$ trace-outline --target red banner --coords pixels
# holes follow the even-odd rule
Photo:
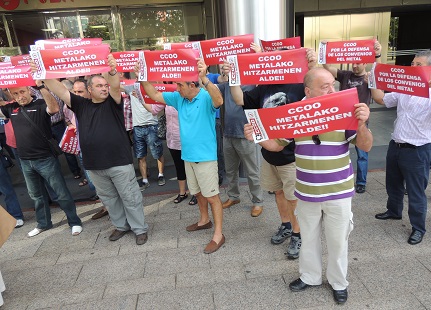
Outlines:
[[[25,66],[13,66],[9,63],[1,63],[0,70],[0,88],[32,86],[36,85],[31,74],[31,69],[29,65]]]
[[[116,59],[117,65],[117,71],[120,72],[132,72],[134,71],[134,67],[139,58],[139,51],[126,51],[124,52],[113,52],[112,54],[115,59]]]
[[[140,51],[139,56],[139,66],[140,68],[138,78],[139,81],[198,81],[198,72],[197,67],[196,52],[190,49],[180,49],[178,50],[148,51]]]
[[[79,149],[78,138],[75,132],[75,128],[67,127],[69,128],[66,128],[65,132],[61,140],[59,145],[63,152],[72,154],[76,155],[79,153]]]
[[[228,56],[227,60],[231,66],[229,81],[230,86],[257,84],[283,84],[302,83],[305,75],[308,71],[308,62],[306,56],[306,48],[301,49],[260,53],[256,53],[245,55],[240,55]]]
[[[248,34],[249,35],[234,36],[208,40],[198,42],[199,43],[201,54],[206,64],[209,65],[221,64],[225,60],[227,56],[232,55],[245,54],[250,53],[254,53],[250,46],[253,41],[254,43],[254,35]]]
[[[293,38],[288,38],[276,40],[268,41],[260,40],[260,44],[262,48],[262,51],[267,52],[278,50],[283,50],[287,49],[288,50],[301,48],[300,37],[291,37]]]
[[[164,50],[186,49],[192,49],[199,50],[199,41],[190,41],[192,42],[188,42],[170,43],[164,43]]]
[[[14,56],[10,57],[10,60],[11,64],[15,66],[30,65],[31,59],[30,55],[28,54],[24,54],[26,55],[22,55]]]
[[[107,57],[110,51],[110,47],[106,44],[101,44],[103,45],[80,47],[81,48],[58,50],[49,50],[31,51],[30,55],[37,67],[37,71],[34,75],[34,79],[49,79],[80,76],[96,74],[111,71],[107,61]]]
[[[400,93],[422,97],[429,98],[429,82],[431,79],[431,66],[421,67],[423,66],[402,66],[374,63],[368,82],[369,88],[376,88],[381,90]]]
[[[319,48],[318,59],[318,64],[326,64],[349,63],[373,63],[375,60],[374,40],[353,40],[351,41],[325,42],[320,42]]]
[[[160,92],[172,92],[176,91],[177,85],[175,84],[153,84],[154,87]],[[160,102],[158,102],[150,98],[146,93],[144,89],[141,84],[140,89],[141,95],[143,96],[144,100],[145,103],[150,104],[160,104]]]
[[[35,50],[56,49],[68,49],[72,48],[88,46],[97,45],[102,45],[102,38],[65,38],[63,39],[57,39],[39,40],[35,42]]]
[[[271,139],[282,138],[291,138],[315,135],[336,130],[357,130],[358,122],[353,111],[355,110],[354,104],[359,103],[356,87],[347,90],[313,98],[273,108],[244,110],[249,123],[253,125],[254,131],[254,139],[256,143]]]

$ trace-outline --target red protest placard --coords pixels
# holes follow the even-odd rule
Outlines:
[[[87,46],[73,49],[55,50],[49,50],[31,51],[30,55],[37,67],[37,72],[33,74],[35,79],[49,79],[97,74],[110,71],[107,59],[110,49],[109,45],[103,44],[102,45],[92,46]]]
[[[176,91],[177,85],[175,84],[153,84],[154,88],[160,92],[172,92]],[[146,93],[144,89],[141,84],[140,89],[140,91],[143,97],[145,103],[150,104],[160,104],[160,102],[158,102],[150,98]]]
[[[117,71],[120,72],[132,72],[134,71],[134,67],[139,58],[139,51],[126,51],[124,52],[113,52],[112,54],[115,59],[116,59],[117,65]]]
[[[29,65],[25,66],[12,66],[11,63],[1,63],[0,70],[0,88],[13,87],[17,87],[32,86],[36,85],[31,74],[31,69]]]
[[[102,44],[102,38],[65,38],[63,39],[57,39],[39,40],[35,42],[35,50],[56,49],[66,49],[85,46],[98,45]]]
[[[262,109],[244,110],[249,123],[254,126],[254,139],[256,143],[271,139],[282,138],[291,138],[315,135],[336,130],[356,130],[358,123],[354,113],[355,108],[354,104],[359,103],[356,87],[347,90],[313,98],[273,108]]]
[[[63,152],[76,155],[80,152],[79,151],[78,136],[76,135],[75,128],[67,127],[62,138],[59,145]]]
[[[429,85],[431,70],[431,66],[424,67],[420,66],[402,66],[374,63],[369,79],[369,88],[376,88],[382,90],[429,98]]]
[[[229,77],[229,85],[232,86],[254,84],[283,84],[302,83],[305,75],[308,71],[308,62],[306,56],[306,48],[301,49],[250,54],[246,55],[240,55],[228,56],[227,61],[231,64],[231,69]]]
[[[30,65],[31,59],[30,55],[28,54],[24,54],[26,55],[22,55],[14,56],[10,57],[10,61],[13,66],[19,66],[26,65]]]
[[[140,68],[138,78],[139,81],[198,81],[198,76],[197,63],[195,51],[188,49],[180,49],[178,50],[148,51],[140,51],[139,56],[139,66]]]
[[[318,64],[326,64],[349,63],[373,63],[375,60],[374,40],[353,40],[351,41],[323,42],[320,42],[319,48],[318,59]]]
[[[262,51],[268,52],[278,50],[284,50],[297,49],[301,48],[300,37],[291,37],[293,38],[288,38],[276,40],[268,41],[260,40],[260,44],[262,48]]]
[[[245,35],[226,37],[202,41],[199,42],[201,54],[204,60],[207,65],[213,65],[223,63],[227,56],[232,55],[252,53],[254,52],[250,46],[254,39],[254,35],[250,34]]]
[[[169,43],[164,43],[164,50],[184,49],[194,49],[199,50],[199,41],[190,41],[192,42],[187,42]]]

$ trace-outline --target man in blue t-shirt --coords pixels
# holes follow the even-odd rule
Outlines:
[[[215,252],[224,244],[225,238],[222,232],[223,209],[219,194],[217,159],[217,147],[215,127],[215,112],[224,103],[220,91],[206,76],[207,65],[200,58],[197,63],[200,78],[207,91],[200,88],[198,82],[177,82],[177,91],[161,93],[155,89],[153,85],[148,82],[141,82],[148,96],[154,100],[174,107],[178,112],[182,150],[182,158],[185,162],[187,182],[191,194],[196,195],[200,212],[200,218],[198,222],[187,227],[186,231],[194,231],[212,228],[212,223],[209,218],[208,201],[211,205],[215,228],[213,238],[203,251],[208,254]]]

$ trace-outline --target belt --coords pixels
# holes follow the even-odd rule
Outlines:
[[[153,125],[145,125],[133,126],[135,127],[148,128],[149,127],[156,126],[156,124],[151,124]]]
[[[409,148],[416,149],[417,147],[417,146],[407,143],[399,143],[395,142],[396,147],[401,148]]]

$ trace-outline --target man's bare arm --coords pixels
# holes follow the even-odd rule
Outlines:
[[[364,103],[355,104],[355,116],[358,120],[358,124],[356,140],[356,146],[367,153],[371,150],[373,143],[373,136],[371,132],[366,125],[366,121],[368,120],[370,113],[369,107]]]
[[[337,73],[338,69],[332,66],[326,65],[328,64],[323,64],[323,67],[331,73],[334,77],[335,78],[337,78]]]
[[[111,96],[117,104],[121,104],[121,96],[120,81],[120,77],[117,71],[116,66],[116,61],[112,54],[109,54],[107,60],[108,58],[108,63],[111,69],[109,72],[107,72],[103,73],[103,77],[107,80],[108,84],[110,85],[109,92]]]
[[[214,85],[206,76],[207,69],[207,65],[204,63],[203,59],[198,59],[197,65],[198,67],[199,77],[211,97],[213,102],[213,106],[216,108],[220,107],[223,103],[223,99],[220,91],[217,86]]]
[[[262,147],[269,151],[274,152],[278,152],[282,150],[285,147],[279,144],[274,140],[268,140],[259,143]],[[253,138],[252,134],[253,132],[253,128],[251,124],[245,124],[244,127],[244,135],[246,139],[250,141],[254,141]]]

